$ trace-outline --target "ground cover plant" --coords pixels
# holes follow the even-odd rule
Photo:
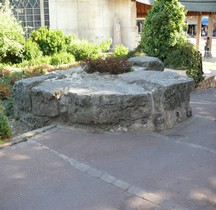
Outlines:
[[[84,69],[87,73],[91,73],[98,72],[104,74],[120,74],[128,72],[132,71],[131,70],[131,65],[125,59],[121,59],[117,58],[110,56],[112,57],[101,58],[93,60],[89,59],[88,58],[85,62]]]

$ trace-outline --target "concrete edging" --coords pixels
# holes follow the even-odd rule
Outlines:
[[[39,134],[43,133],[56,127],[58,125],[50,125],[48,126],[47,126],[31,131],[28,132],[20,135],[16,137],[13,137],[11,141],[4,144],[0,145],[0,149],[2,149],[6,147],[10,146],[26,141],[32,137],[33,137]]]

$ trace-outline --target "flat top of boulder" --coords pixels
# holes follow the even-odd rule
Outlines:
[[[65,77],[58,76],[55,78],[48,79],[43,81],[40,85],[34,87],[32,90],[34,93],[41,92],[46,92],[53,93],[61,91],[65,93],[73,93],[81,95],[97,95],[101,94],[106,95],[111,95],[113,94],[118,95],[143,94],[147,94],[149,91],[135,84],[129,84],[122,80],[120,80],[118,76],[106,75],[92,74],[88,74],[83,71],[79,73],[75,72],[72,74],[65,74]]]
[[[192,79],[185,76],[181,76],[176,73],[172,72],[145,71],[140,70],[119,75],[103,75],[98,73],[88,74],[80,67],[62,71],[57,71],[47,75],[37,77],[30,79],[25,79],[18,82],[16,84],[22,83],[29,86],[34,94],[37,94],[38,92],[42,92],[51,96],[53,95],[64,94],[72,93],[82,95],[127,95],[149,94],[153,89],[157,89],[164,88],[177,84],[186,83],[193,83]]]
[[[188,82],[192,82],[193,84],[193,79],[190,78],[186,76],[181,76],[178,74],[174,72],[166,72],[150,71],[146,71],[138,70],[140,71],[126,73],[126,74],[119,75],[120,78],[125,81],[129,83],[134,83],[138,82],[155,84],[156,87],[158,87],[158,85],[162,87],[170,86],[173,85]]]
[[[129,59],[128,58],[128,62],[133,66],[136,66],[143,67],[143,70],[147,70],[162,71],[164,70],[164,66],[163,62],[159,59],[155,57],[143,56],[136,56],[138,57],[133,57]]]

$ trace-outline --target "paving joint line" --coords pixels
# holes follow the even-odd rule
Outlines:
[[[147,192],[144,190],[136,186],[126,182],[111,175],[105,172],[99,170],[75,159],[69,157],[53,149],[52,149],[45,145],[35,140],[32,139],[28,141],[29,144],[33,144],[42,147],[47,150],[56,155],[68,163],[74,168],[94,178],[100,179],[100,180],[117,188],[122,191],[126,192],[132,195],[140,198],[161,208],[165,210],[169,210],[169,208],[165,207],[159,203],[153,202],[155,201],[150,200],[152,194]]]
[[[169,133],[161,133],[163,134],[157,133],[152,133],[153,136],[158,137],[167,141],[172,142],[174,143],[183,145],[189,147],[196,149],[198,149],[202,151],[210,152],[211,153],[216,154],[216,150],[215,149],[211,149],[207,147],[203,146],[199,144],[195,144],[181,140],[182,141],[178,140],[174,140],[172,139],[173,137],[166,136],[169,134]],[[170,133],[171,134],[175,132],[176,131]],[[181,138],[184,139],[186,138]]]

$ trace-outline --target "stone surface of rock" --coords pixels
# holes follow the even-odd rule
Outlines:
[[[159,59],[155,57],[143,56],[139,56],[137,57],[133,57],[129,59],[128,60],[129,63],[133,66],[137,67],[141,67],[144,69],[142,70],[155,71],[162,71],[164,70],[164,66],[163,62]]]
[[[74,125],[81,125],[94,126],[106,129],[114,129],[119,130],[119,127],[126,128],[137,128],[144,127],[150,130],[156,131],[170,128],[179,122],[188,118],[191,114],[191,109],[189,104],[190,94],[193,88],[193,80],[187,77],[177,75],[176,73],[151,71],[136,71],[119,75],[100,75],[99,73],[87,74],[80,66],[72,69],[64,71],[57,71],[47,75],[19,81],[14,85],[14,93],[15,97],[14,110],[23,120],[36,126],[42,126],[53,122]]]

